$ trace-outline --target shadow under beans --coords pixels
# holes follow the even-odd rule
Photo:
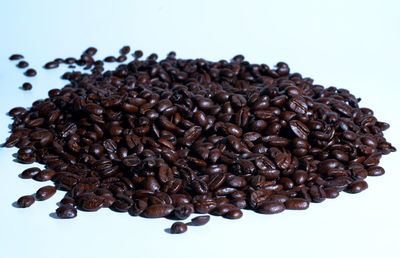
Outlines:
[[[54,218],[52,219],[62,220],[63,220],[63,219],[57,216],[56,212],[51,212],[53,213],[49,213],[49,217]]]
[[[167,234],[172,234],[171,229],[170,228],[166,228],[165,230],[164,228],[164,232],[169,233]]]
[[[20,207],[19,207],[18,203],[19,202],[15,201],[12,203],[12,207],[17,208],[22,208]]]

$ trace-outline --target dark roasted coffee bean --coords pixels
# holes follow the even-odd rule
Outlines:
[[[74,199],[70,197],[67,197],[67,196],[63,198],[60,202],[62,205],[66,206],[70,205],[68,206],[75,206],[75,204],[76,204]]]
[[[243,215],[242,211],[239,209],[235,209],[233,210],[232,210],[227,213],[226,213],[224,217],[230,219],[238,219],[242,217]]]
[[[18,207],[23,208],[30,207],[35,201],[34,197],[30,195],[25,195],[27,196],[23,196],[19,198],[17,202],[18,206]]]
[[[22,88],[24,90],[31,90],[32,89],[32,85],[28,82],[24,82],[26,83],[23,83]]]
[[[188,204],[179,204],[174,210],[174,214],[176,218],[184,220],[185,219],[189,217],[192,212],[193,214],[194,210],[193,205],[191,206]]]
[[[265,201],[267,202],[262,203],[257,210],[259,212],[265,214],[273,214],[282,212],[285,210],[285,206],[282,202],[276,201]]]
[[[314,185],[310,187],[309,193],[313,202],[317,202],[318,203],[324,201],[326,198],[326,194],[322,186],[318,186]]]
[[[143,213],[144,216],[150,218],[156,218],[168,216],[174,209],[172,205],[166,204],[154,204],[156,205],[149,206]]]
[[[173,234],[178,234],[183,233],[187,231],[187,225],[185,223],[179,222],[175,222],[171,227],[170,232]]]
[[[56,213],[58,217],[63,218],[73,218],[77,216],[77,210],[73,206],[67,205],[63,205],[56,209]]]
[[[359,181],[355,181],[349,185],[348,189],[346,189],[346,192],[351,193],[358,193],[368,188],[368,183],[362,180],[361,180]]]
[[[303,210],[308,208],[309,207],[309,203],[304,199],[298,198],[293,198],[295,199],[290,199],[285,202],[285,205],[286,209],[295,210]]]
[[[210,216],[206,215],[202,216],[198,216],[192,219],[190,225],[196,226],[200,226],[204,225],[208,223],[210,219]]]
[[[37,190],[36,194],[36,198],[41,201],[46,200],[53,196],[56,192],[56,188],[53,186],[44,186]]]
[[[32,167],[32,168],[25,169],[21,174],[21,178],[28,179],[35,177],[41,170],[39,169],[41,168],[36,167]]]
[[[385,171],[382,167],[378,166],[372,166],[368,168],[368,176],[379,176],[384,174],[385,172]]]
[[[10,60],[17,60],[25,58],[21,55],[19,54],[18,54],[14,54],[10,56],[9,59]]]
[[[90,196],[83,198],[83,199],[80,206],[81,206],[82,209],[86,211],[96,211],[100,209],[103,205],[103,198],[98,196],[97,196],[93,195],[95,196]]]
[[[29,66],[28,62],[24,61],[20,61],[19,63],[18,61],[17,67],[20,68],[25,68]]]
[[[105,58],[104,61],[107,62],[116,62],[116,58],[112,56],[109,56]]]
[[[28,69],[24,74],[29,77],[33,77],[36,76],[37,73],[36,70],[32,69]]]
[[[339,191],[333,188],[325,188],[324,190],[326,194],[326,198],[335,198],[339,196]]]
[[[59,65],[58,63],[53,61],[54,62],[49,62],[44,65],[44,68],[47,69],[54,69],[58,67]]]
[[[56,173],[54,170],[48,169],[44,169],[46,170],[43,170],[39,172],[34,177],[35,180],[40,181],[46,181],[51,180]]]

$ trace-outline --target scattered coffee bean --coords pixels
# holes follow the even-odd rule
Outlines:
[[[24,61],[20,61],[19,63],[18,61],[17,67],[20,68],[25,68],[29,66],[28,62]]]
[[[190,225],[196,226],[200,226],[204,225],[208,223],[210,219],[210,216],[206,215],[202,216],[198,216],[192,219]]]
[[[14,54],[10,56],[9,59],[12,60],[19,60],[24,58],[22,55],[18,54]]]
[[[45,186],[38,189],[38,191],[36,193],[36,198],[41,201],[46,200],[53,196],[56,192],[56,188],[53,186]]]
[[[25,90],[31,90],[32,88],[32,87],[31,83],[27,82],[25,82],[24,84],[23,82],[22,89]]]
[[[73,218],[77,216],[77,210],[73,206],[67,205],[61,205],[60,207],[56,209],[56,213],[58,217],[63,218]]]
[[[171,227],[170,231],[171,231],[172,234],[178,234],[183,233],[187,231],[187,225],[185,223],[179,222],[175,222]]]
[[[116,58],[112,56],[109,56],[105,58],[104,61],[107,62],[116,62]]]
[[[121,55],[125,55],[129,54],[130,50],[130,47],[129,46],[125,46],[120,49],[120,53]]]
[[[37,73],[36,70],[32,69],[28,69],[24,74],[29,77],[33,77],[36,76]]]
[[[49,62],[44,65],[44,68],[47,69],[54,69],[58,67],[59,65],[59,63],[54,61],[50,62]]]
[[[30,207],[35,201],[34,197],[30,195],[25,195],[27,196],[23,196],[18,199],[17,203],[19,207],[23,208]]]
[[[25,169],[21,174],[21,178],[27,179],[34,178],[41,170],[41,169],[37,167],[33,167],[31,168]]]

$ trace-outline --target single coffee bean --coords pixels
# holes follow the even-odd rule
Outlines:
[[[120,53],[121,55],[125,55],[129,54],[130,50],[130,47],[129,46],[125,46],[120,49]]]
[[[112,56],[109,56],[105,58],[104,61],[107,62],[111,62],[109,63],[113,62],[116,62],[116,58]]]
[[[295,199],[290,199],[285,202],[285,205],[286,209],[295,210],[303,210],[308,208],[309,207],[309,203],[304,199],[298,198],[293,198]]]
[[[36,193],[36,198],[41,201],[46,200],[53,196],[56,192],[56,188],[53,186],[45,186],[38,189],[38,191]]]
[[[24,58],[22,55],[18,54],[14,54],[10,56],[9,59],[10,60],[19,60]]]
[[[24,74],[29,77],[33,77],[36,76],[37,73],[36,70],[32,69],[27,69],[29,70],[26,70]]]
[[[81,208],[86,211],[96,211],[103,207],[103,198],[99,196],[95,196],[95,195],[93,196],[88,196],[83,199],[81,203]]]
[[[384,174],[385,172],[384,168],[383,168],[379,166],[372,166],[368,168],[368,176],[379,176]]]
[[[58,63],[53,61],[54,62],[49,62],[44,65],[44,68],[47,69],[54,69],[58,67],[59,65]]]
[[[34,177],[35,180],[40,181],[46,181],[51,180],[56,173],[54,170],[48,169],[44,169],[46,170],[43,170],[37,173]]]
[[[206,215],[202,216],[198,216],[192,219],[190,225],[196,226],[200,226],[204,225],[208,223],[210,219],[210,216]]]
[[[264,214],[273,214],[282,212],[285,210],[285,206],[282,202],[276,201],[266,201],[260,205],[257,211]]]
[[[358,193],[368,188],[368,183],[362,180],[361,180],[359,181],[355,181],[349,185],[348,189],[346,189],[346,192],[351,193]]]
[[[20,61],[16,66],[19,68],[25,68],[29,66],[29,63],[25,61]]]
[[[25,170],[21,173],[21,178],[28,179],[35,177],[41,170],[40,168],[36,167],[31,167],[33,168],[29,168]]]
[[[30,195],[25,195],[27,196],[23,196],[18,199],[17,203],[20,208],[23,208],[30,207],[35,201],[34,197]]]
[[[150,218],[156,218],[168,216],[174,209],[172,205],[164,204],[154,204],[156,205],[149,206],[143,213],[144,216]]]
[[[73,206],[67,205],[63,205],[56,209],[56,213],[58,217],[63,218],[73,218],[77,216],[77,210]]]
[[[178,234],[183,233],[187,231],[187,225],[185,223],[179,222],[175,222],[171,227],[170,232],[173,234]]]
[[[25,82],[24,84],[23,82],[22,89],[25,90],[31,90],[32,88],[32,87],[31,83],[27,82]]]
[[[242,211],[239,209],[235,209],[230,211],[223,217],[225,217],[229,219],[238,219],[242,217],[243,215]]]

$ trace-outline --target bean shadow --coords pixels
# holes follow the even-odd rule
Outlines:
[[[18,205],[17,201],[15,201],[12,203],[12,207],[16,208],[20,208]]]
[[[164,228],[164,232],[169,233],[167,234],[172,234],[171,229],[170,228],[166,228],[165,230]]]
[[[49,213],[49,217],[53,218],[54,219],[60,220],[62,219],[58,217],[56,213],[57,212],[51,212],[53,213]]]

